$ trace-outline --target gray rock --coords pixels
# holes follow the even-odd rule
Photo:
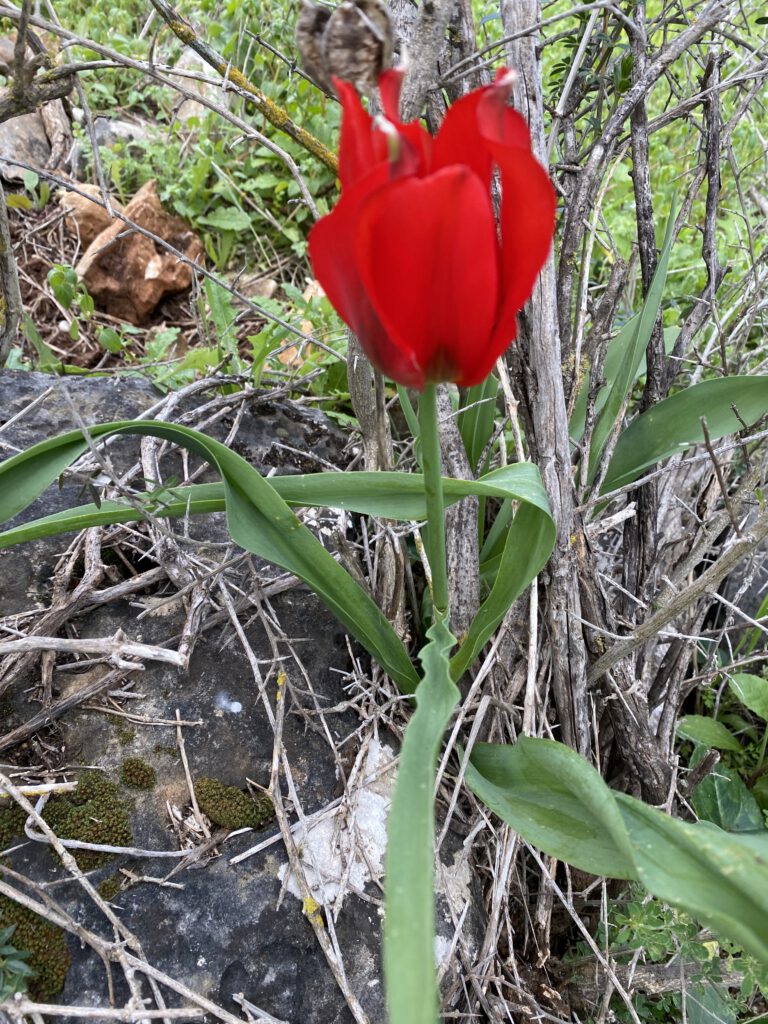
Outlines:
[[[353,1018],[295,895],[281,839],[237,865],[231,859],[277,833],[275,824],[231,838],[219,847],[219,856],[192,864],[172,877],[182,890],[138,881],[113,899],[118,915],[139,938],[150,963],[238,1016],[234,993],[288,1024],[348,1024]],[[186,673],[151,661],[133,678],[136,698],[117,706],[149,722],[183,720],[202,724],[184,727],[185,749],[193,778],[208,776],[245,789],[247,779],[265,788],[269,783],[275,736],[250,665],[232,628],[222,619],[202,633]],[[276,617],[307,672],[304,676],[290,658],[280,663],[288,673],[283,741],[303,813],[310,816],[344,794],[337,757],[316,713],[322,707],[332,743],[342,750],[347,775],[357,752],[353,738],[362,722],[345,704],[346,638],[332,615],[302,586],[271,598]],[[122,790],[130,801],[134,844],[149,851],[177,849],[167,807],[177,808],[181,819],[189,814],[189,796],[173,726],[132,723],[81,707],[65,715],[45,737],[50,756],[69,766],[95,766],[117,780],[124,759],[138,756],[153,766],[159,779],[153,791]],[[32,373],[0,371],[0,457],[73,427],[72,404],[87,424],[134,417],[160,399],[150,384],[138,379],[60,379]],[[373,882],[359,857],[350,873],[351,885],[334,925],[349,985],[374,1024],[386,1021],[380,965],[380,868],[385,811],[393,780],[390,772],[360,791],[353,811],[359,839],[374,870]],[[317,411],[283,400],[259,399],[248,405],[231,447],[262,471],[303,472],[317,470],[317,458],[340,465],[346,437]],[[441,850],[443,869],[438,880],[439,952],[449,949],[456,921],[465,911],[464,935],[471,949],[478,949],[483,926],[482,899],[460,837],[449,832]],[[6,616],[49,603],[52,568],[68,539],[58,537],[0,551],[0,615]],[[184,621],[177,604],[156,607],[137,620],[158,595],[148,594],[88,611],[76,620],[79,637],[108,637],[121,627],[133,640],[174,647]],[[61,1000],[68,1005],[108,1006],[107,978],[99,957],[70,940],[73,962]],[[321,823],[306,836],[296,835],[304,863],[314,859],[320,873],[341,870],[331,838],[347,851],[347,833]],[[75,883],[65,882],[50,891],[78,921],[108,937],[111,929]],[[81,482],[65,480],[17,518],[24,521],[90,500]],[[63,876],[45,847],[30,843],[12,856],[15,869],[47,883]],[[98,882],[122,869],[137,877],[163,877],[177,861],[121,857],[93,874]],[[245,632],[265,679],[275,667],[273,650],[258,618],[243,618]],[[17,683],[13,696],[16,726],[34,711],[34,677]],[[122,439],[108,451],[118,473],[136,461],[137,439]],[[86,673],[55,672],[55,697],[66,695],[89,678]],[[226,538],[220,518],[192,526],[199,543]],[[234,423],[234,414],[206,432],[222,438]],[[265,696],[273,713],[277,708],[274,671]],[[128,998],[115,969],[117,1003]],[[2,424],[31,408],[38,398],[40,403],[3,430]],[[391,750],[369,747],[387,761]],[[169,1006],[180,1005],[176,995],[166,992]],[[279,643],[280,656],[290,655],[289,645]],[[15,751],[21,762],[37,754]],[[245,576],[238,581],[246,592],[252,583]],[[74,767],[68,777],[80,777],[85,769]],[[309,885],[317,877],[307,868]]]
[[[290,1024],[345,1024],[352,1019],[296,897],[281,893],[280,866],[285,862],[282,841],[236,866],[229,859],[276,831],[273,823],[259,834],[245,833],[221,846],[221,855],[174,876],[183,891],[144,882],[122,893],[113,901],[125,923],[139,936],[150,963],[236,1013],[232,992],[242,992],[249,1001]],[[183,719],[202,723],[185,729],[185,746],[193,777],[209,776],[245,789],[247,778],[268,785],[274,737],[248,662],[232,630],[220,625],[204,634],[195,651],[187,674],[151,662],[137,679],[134,690],[142,695],[126,709],[144,718],[174,720],[177,708]],[[302,650],[310,681],[300,680],[289,665],[288,707],[283,738],[304,813],[312,814],[340,794],[334,752],[312,718],[316,700],[328,708],[345,702],[341,673],[347,662],[345,636],[334,618],[302,587],[272,599],[281,626]],[[173,849],[166,800],[186,814],[189,800],[182,765],[174,752],[175,728],[109,721],[103,713],[81,709],[68,714],[49,738],[69,765],[97,765],[114,779],[124,758],[141,757],[157,770],[159,782],[152,792],[125,791],[135,804],[131,815],[136,845],[150,849]],[[0,372],[3,420],[7,421],[52,387],[52,393],[31,413],[0,433],[6,453],[72,427],[64,386],[86,423],[133,417],[160,397],[140,380],[58,380],[37,374]],[[279,462],[283,471],[292,469],[284,449],[275,446],[276,433],[292,446],[338,460],[344,438],[324,418],[303,407],[284,402],[247,412],[233,447],[263,467]],[[374,904],[349,894],[335,930],[348,961],[349,982],[375,1021],[384,1020],[379,971],[379,920]],[[0,613],[8,615],[47,601],[52,566],[66,541],[59,537],[0,551]],[[76,621],[80,637],[110,636],[120,626],[132,637],[169,646],[184,622],[179,613],[153,615],[136,622],[137,607],[125,602],[93,610]],[[90,952],[71,942],[73,962],[62,998],[65,1003],[107,1006],[107,982],[102,963]],[[32,844],[13,856],[16,868],[45,882],[62,874],[46,850]],[[106,935],[105,924],[72,883],[56,888],[56,895],[77,919]],[[53,489],[22,520],[88,500],[74,483]],[[163,876],[175,862],[122,858],[95,873],[97,881],[123,867],[138,875]],[[248,638],[266,676],[274,654],[258,621],[247,626]],[[326,716],[335,740],[353,733],[360,721],[347,711]],[[80,684],[76,673],[56,673],[54,679],[62,695]],[[22,684],[14,697],[19,718],[33,712],[21,694],[35,679]],[[113,459],[121,469],[134,459],[125,445]],[[274,676],[269,687],[269,700],[275,709]]]
[[[28,169],[14,162],[14,158],[34,168],[45,169],[51,155],[51,148],[42,118],[39,113],[33,112],[15,117],[0,124],[0,173],[6,181],[21,181]]]

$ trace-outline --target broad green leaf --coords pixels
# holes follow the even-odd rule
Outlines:
[[[466,771],[466,781],[470,788],[488,807],[525,838],[551,855],[591,873],[629,879],[635,875],[627,834],[610,790],[597,772],[579,754],[562,744],[522,737],[513,745],[476,744]]]
[[[763,815],[754,797],[747,788],[744,782],[736,772],[718,764],[709,775],[697,786],[692,795],[691,802],[698,817],[715,825],[729,832],[747,832],[764,831]]]
[[[744,673],[735,673],[729,679],[730,687],[733,692],[744,705],[764,720],[768,721],[768,680],[752,674]]]
[[[523,737],[512,747],[477,746],[471,753],[471,769],[466,776],[468,786],[514,829],[545,852],[591,872],[603,872],[641,881],[653,895],[688,912],[717,935],[735,942],[764,963],[768,958],[768,832],[728,833],[708,822],[685,823],[626,795],[609,790],[595,769],[573,752],[554,742]]]
[[[222,207],[215,210],[209,215],[199,218],[201,222],[218,230],[238,232],[248,230],[251,226],[251,220],[247,213],[236,207]]]
[[[768,375],[722,377],[698,383],[666,399],[637,417],[621,435],[610,463],[602,491],[607,492],[630,483],[647,468],[704,440],[701,417],[705,416],[710,437],[714,441],[743,429],[743,422],[750,426],[768,412]],[[735,406],[739,417],[732,411]]]
[[[671,817],[630,797],[614,794],[632,839],[639,880],[657,897],[686,911],[719,936],[734,941],[762,961],[768,960],[768,832],[730,834],[706,822],[690,824]]]
[[[401,750],[397,781],[389,817],[386,863],[386,887],[383,956],[390,1024],[437,1024],[438,998],[435,980],[434,835],[434,795],[436,762],[443,735],[460,696],[449,672],[449,653],[456,640],[439,618],[427,633],[429,642],[419,655],[423,668],[423,678],[415,692],[416,710],[407,726]]]
[[[241,457],[222,444],[190,428],[151,421],[132,421],[98,425],[88,428],[92,440],[115,434],[135,434],[157,436],[191,450],[215,467],[221,476],[229,531],[235,543],[303,579],[405,692],[411,692],[416,684],[416,674],[404,646],[390,624],[366,592],[361,589],[300,521],[268,482]],[[74,431],[41,443],[0,464],[0,521],[5,521],[30,503],[76,459],[89,449],[81,431]]]
[[[678,720],[677,731],[679,736],[705,746],[721,750],[741,751],[741,745],[724,724],[706,716],[694,715],[687,715]]]
[[[691,986],[686,993],[686,1004],[688,1024],[736,1024],[737,1018],[737,1004],[729,998],[727,990],[722,990],[710,981],[705,981]]]
[[[601,455],[635,379],[640,362],[650,340],[661,305],[671,251],[675,212],[674,203],[668,217],[664,240],[655,272],[631,337],[626,346],[621,363],[614,378],[608,381],[609,390],[603,408],[597,417],[590,445],[588,479],[593,481]]]

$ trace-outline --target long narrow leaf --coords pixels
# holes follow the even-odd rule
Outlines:
[[[675,219],[674,205],[670,211],[666,227],[664,241],[655,272],[642,309],[638,317],[631,342],[627,347],[619,371],[614,380],[609,382],[609,392],[595,425],[590,447],[588,479],[593,480],[603,451],[618,416],[635,379],[641,359],[651,337],[661,304],[668,268],[672,242],[672,235]]]
[[[480,384],[468,389],[465,399],[457,417],[457,423],[472,471],[476,473],[482,468],[478,466],[480,458],[494,433],[496,410],[496,399],[499,385],[497,379],[491,374]]]
[[[459,679],[489,639],[514,601],[521,595],[547,562],[553,549],[556,533],[555,525],[549,514],[544,514],[539,506],[532,503],[521,505],[509,528],[505,545],[491,591],[474,618],[459,650],[452,660],[451,667],[453,679]]]
[[[289,505],[330,507],[397,520],[417,520],[425,517],[423,474],[361,472],[357,473],[325,473],[271,477],[269,483]],[[445,503],[450,505],[468,496],[484,495],[531,503],[548,515],[548,507],[538,471],[531,463],[520,463],[494,470],[477,481],[443,479]],[[135,505],[125,501],[103,501],[100,506],[88,504],[36,520],[0,534],[0,548],[24,541],[90,526],[127,522],[142,518]],[[172,488],[135,497],[152,515],[172,517],[225,510],[225,493],[223,484],[215,483]],[[13,494],[0,495],[0,522],[7,520],[36,498],[51,481],[48,474],[39,489],[20,505]],[[9,461],[0,465],[0,484],[3,480]],[[36,452],[38,445],[23,456]]]
[[[229,531],[234,541],[242,547],[293,573],[307,583],[347,629],[372,655],[404,692],[412,692],[417,680],[415,670],[401,641],[378,607],[300,521],[268,482],[241,457],[223,445],[190,428],[150,421],[129,421],[89,427],[89,434],[94,440],[114,434],[138,434],[160,437],[191,450],[214,466],[221,476]],[[30,503],[76,459],[88,450],[88,443],[80,430],[44,442],[0,464],[0,520],[5,521]]]
[[[639,312],[628,320],[609,344],[602,372],[606,383],[599,391],[595,400],[594,412],[597,416],[604,407],[610,392],[610,383],[618,377],[628,349],[632,346],[640,317]],[[579,441],[584,432],[589,392],[591,384],[589,374],[584,373],[579,391],[569,423],[569,434],[574,441]],[[680,331],[679,326],[670,326],[663,329],[665,353],[671,353]],[[646,351],[640,348],[638,363],[630,386],[634,386],[646,373]]]
[[[176,488],[146,496],[147,512],[157,516],[176,516],[227,509],[231,528],[240,505],[214,452],[224,450],[224,461],[250,480],[255,493],[238,514],[239,533],[232,538],[251,551],[261,535],[248,518],[261,501],[277,502],[286,523],[299,523],[284,504],[333,507],[392,519],[417,520],[425,516],[423,475],[393,473],[331,473],[275,477],[266,483],[254,469],[223,446],[192,430],[159,424],[157,434],[184,445],[194,438],[198,453],[218,467],[224,482]],[[474,481],[444,479],[445,502],[449,504],[471,495],[489,496],[520,503],[503,542],[499,534],[493,585],[452,663],[453,678],[457,680],[478,654],[512,604],[546,563],[554,543],[555,529],[538,469],[528,462],[499,468]],[[388,652],[383,666],[406,692],[414,690],[415,672],[406,673],[400,651],[379,619],[373,616],[367,604],[353,615],[357,589],[345,584],[346,605],[333,604],[333,595],[346,575],[320,545],[326,560],[333,563],[332,577],[297,563],[300,550],[294,547],[283,525],[271,533],[277,547],[262,546],[257,552],[306,580],[333,611],[340,607],[339,618],[346,625],[364,615],[366,620],[349,629],[369,651],[382,650]],[[79,432],[42,443],[0,464],[0,523],[27,506],[83,452],[86,444]],[[58,513],[0,534],[0,547],[88,526],[140,520],[142,512],[129,502],[103,501],[99,509],[94,504]],[[105,425],[90,429],[94,438],[113,432],[155,432],[151,423]],[[363,627],[373,629],[376,648],[360,634]],[[250,538],[247,545],[237,538],[255,532],[258,536]],[[301,550],[314,547],[303,538]],[[331,578],[338,581],[329,590]]]
[[[664,400],[636,418],[621,435],[610,462],[602,490],[603,494],[632,482],[645,469],[704,440],[701,418],[705,417],[710,437],[713,441],[741,430],[745,422],[749,427],[768,412],[768,376],[729,376],[700,382]]]
[[[425,674],[415,693],[416,710],[407,727],[401,751],[398,776],[389,817],[386,865],[386,890],[383,956],[390,1024],[437,1024],[438,996],[435,980],[434,833],[434,794],[436,762],[442,738],[460,694],[450,676],[448,655],[455,641],[443,621],[438,619],[427,633],[429,642],[419,655]]]

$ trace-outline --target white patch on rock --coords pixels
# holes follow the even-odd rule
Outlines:
[[[452,943],[451,940],[436,934],[434,942],[435,959],[438,967],[442,967],[447,966],[449,960]]]
[[[310,822],[306,830],[298,829],[294,835],[308,885],[318,903],[327,905],[335,900],[345,879],[345,888],[361,891],[372,877],[378,878],[382,875],[386,843],[386,825],[395,779],[394,766],[383,774],[373,778],[383,765],[392,762],[394,755],[390,747],[375,740],[370,744],[362,771],[363,784],[350,795],[350,800],[315,822]],[[279,876],[282,882],[288,877],[286,888],[294,896],[302,898],[298,885],[287,864],[280,867]]]
[[[455,855],[453,863],[449,865],[443,863],[438,872],[437,885],[437,891],[444,895],[453,912],[457,917],[461,915],[467,902],[471,899],[470,889],[471,877],[469,862],[468,851],[460,848]]]
[[[231,699],[226,692],[221,691],[214,697],[214,705],[218,710],[236,714],[242,713],[242,702]]]

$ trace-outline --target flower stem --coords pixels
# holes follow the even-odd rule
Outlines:
[[[436,616],[445,617],[448,611],[449,598],[446,563],[445,524],[443,496],[441,448],[438,423],[436,385],[427,383],[419,401],[419,420],[422,450],[422,463],[424,476],[427,518],[427,553],[432,576],[432,598]]]

